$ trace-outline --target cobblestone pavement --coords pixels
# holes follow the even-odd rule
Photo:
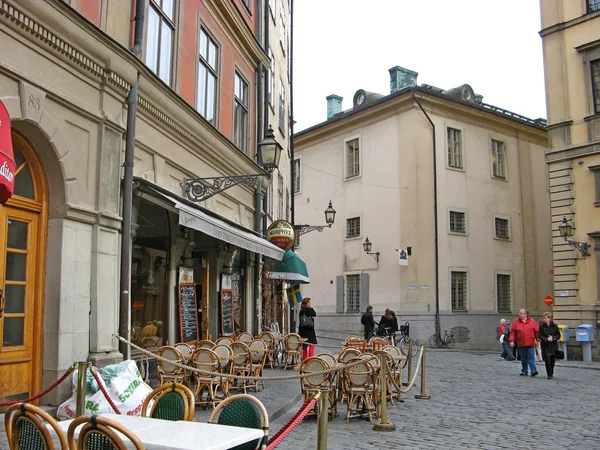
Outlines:
[[[519,376],[521,363],[498,361],[498,354],[457,352],[429,350],[426,361],[426,390],[433,397],[429,400],[416,400],[413,395],[420,389],[420,384],[404,397],[406,403],[389,406],[389,418],[397,427],[396,432],[375,432],[368,420],[352,419],[348,424],[344,421],[346,405],[339,407],[340,416],[328,424],[328,449],[374,449],[397,448],[426,449],[449,448],[493,449],[568,448],[589,449],[600,448],[600,436],[595,418],[600,414],[600,371],[573,367],[556,367],[554,380],[546,379],[543,363],[538,364],[539,375],[535,378]],[[283,450],[297,448],[300,441],[303,448],[317,448],[317,420],[310,417],[299,425],[278,448]],[[286,423],[300,406],[300,402],[271,425],[274,432]],[[588,420],[577,419],[583,414],[587,416]]]

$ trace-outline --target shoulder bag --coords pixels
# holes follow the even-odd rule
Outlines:
[[[299,315],[299,328],[315,329],[314,328],[314,318],[312,317],[307,316],[303,315]]]

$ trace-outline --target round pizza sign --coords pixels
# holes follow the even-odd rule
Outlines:
[[[271,224],[267,230],[266,236],[267,240],[276,246],[286,251],[293,247],[295,240],[295,231],[292,225],[288,222],[284,220],[277,220]]]

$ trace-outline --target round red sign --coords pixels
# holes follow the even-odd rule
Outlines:
[[[545,304],[548,306],[552,305],[553,301],[553,297],[549,295],[547,295],[544,300]]]

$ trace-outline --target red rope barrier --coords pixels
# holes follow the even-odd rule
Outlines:
[[[92,370],[92,375],[93,375],[101,390],[105,397],[116,414],[121,414],[107,392],[102,381],[100,380],[96,370]]]
[[[51,391],[55,388],[71,374],[75,367],[73,364],[59,379],[45,390],[41,392],[41,393],[27,399],[12,401],[0,402],[0,407],[8,406],[13,405],[19,403],[28,403],[38,399],[45,395]]]
[[[291,420],[287,423],[269,440],[267,450],[275,449],[287,436],[297,425],[299,425],[314,405],[318,399],[313,398],[304,405],[294,416]]]

